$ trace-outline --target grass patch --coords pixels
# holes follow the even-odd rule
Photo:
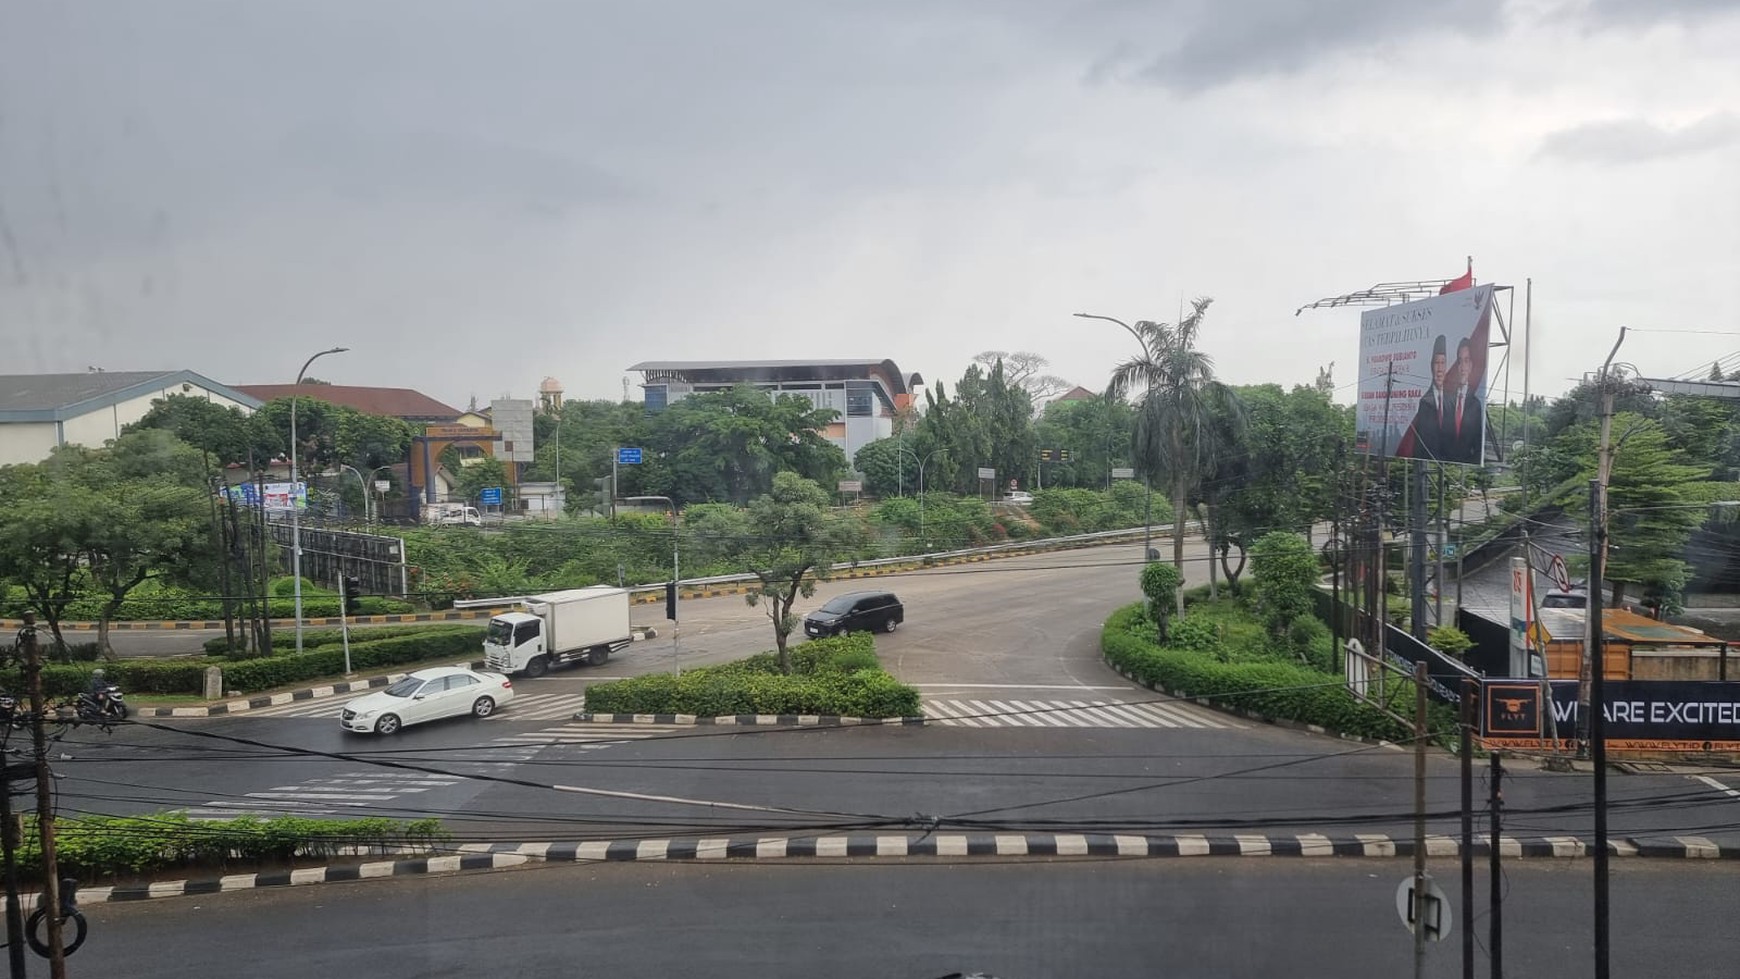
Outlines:
[[[717,666],[697,668],[678,675],[658,674],[593,685],[586,690],[586,709],[598,713],[687,714],[702,716],[727,716],[743,714],[798,714],[878,718],[916,716],[920,710],[917,690],[901,683],[881,668],[869,633],[809,641],[791,650],[792,674],[780,674],[773,653],[764,653]]]

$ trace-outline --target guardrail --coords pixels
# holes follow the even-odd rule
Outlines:
[[[1017,551],[1064,549],[1070,546],[1110,542],[1150,532],[1155,539],[1170,538],[1173,524],[1119,530],[1006,542],[978,547],[833,564],[830,572],[910,566],[921,567],[926,564]],[[679,588],[737,585],[757,581],[756,575],[748,573],[683,579],[678,580]],[[505,608],[522,601],[529,596],[509,596],[484,599],[455,600],[452,604],[455,609]],[[626,590],[632,595],[663,594],[667,583],[628,586]]]

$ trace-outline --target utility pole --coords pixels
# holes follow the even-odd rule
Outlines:
[[[1490,755],[1490,786],[1489,809],[1490,832],[1489,861],[1490,908],[1488,947],[1491,966],[1490,979],[1503,979],[1502,924],[1503,881],[1501,873],[1501,817],[1503,804],[1501,782],[1504,772],[1499,753],[1495,751]]]
[[[1463,923],[1461,931],[1462,979],[1474,979],[1474,878],[1473,781],[1472,738],[1476,715],[1476,681],[1464,678],[1460,708],[1459,738],[1461,834],[1459,847],[1461,876],[1461,916]]]
[[[34,615],[26,611],[20,643],[24,657],[24,671],[31,708],[31,728],[36,774],[37,823],[39,832],[46,913],[51,979],[65,979],[66,973],[60,907],[59,878],[55,838],[55,824],[51,783],[52,778],[47,759],[46,717],[47,707],[41,676],[42,662],[34,627]]]
[[[1428,725],[1427,683],[1428,669],[1425,660],[1415,662],[1413,679],[1415,695],[1414,805],[1415,809],[1414,842],[1414,976],[1418,979],[1424,975],[1427,936],[1428,880],[1426,870],[1426,780]]]
[[[9,723],[4,732],[0,732],[0,854],[3,854],[4,882],[6,892],[5,911],[9,972],[9,979],[26,979],[24,918],[20,901],[16,851],[21,842],[18,825],[12,805],[12,785],[9,743],[12,728]],[[20,709],[15,701],[14,710]]]
[[[1425,593],[1425,578],[1427,543],[1426,518],[1426,501],[1428,483],[1425,460],[1415,459],[1410,462],[1410,480],[1411,484],[1409,514],[1411,545],[1410,577],[1411,615],[1412,635],[1423,643],[1427,633],[1427,605]]]
[[[1605,725],[1605,687],[1606,657],[1602,618],[1607,528],[1606,490],[1611,476],[1613,454],[1611,427],[1614,406],[1611,363],[1626,335],[1624,327],[1602,368],[1599,376],[1602,416],[1598,474],[1589,487],[1592,529],[1590,545],[1590,581],[1587,616],[1588,634],[1588,740],[1594,780],[1594,868],[1593,923],[1596,979],[1610,979],[1610,912]]]

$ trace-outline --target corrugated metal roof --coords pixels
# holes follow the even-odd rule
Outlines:
[[[172,371],[119,371],[57,374],[12,375],[0,376],[0,411],[50,410],[77,404],[177,373]]]
[[[451,421],[457,419],[463,412],[412,389],[303,383],[299,385],[285,384],[237,385],[237,389],[265,401],[296,395],[354,409],[361,412],[413,421]]]
[[[909,380],[891,360],[855,359],[822,359],[815,360],[669,361],[649,361],[636,364],[627,369],[636,371],[683,375],[685,380],[723,382],[854,380],[853,372],[873,372],[884,380],[891,395],[907,394]],[[918,384],[923,382],[915,373],[909,383]]]
[[[1663,622],[1623,609],[1604,609],[1602,619],[1602,630],[1605,636],[1638,645],[1720,645],[1723,641],[1694,628]],[[1561,641],[1578,639],[1585,635],[1586,611],[1582,609],[1544,608],[1539,611],[1537,622],[1551,640]]]
[[[95,371],[57,374],[0,375],[0,421],[44,421],[71,418],[139,395],[187,384],[252,407],[258,406],[251,396],[188,370],[168,371]]]

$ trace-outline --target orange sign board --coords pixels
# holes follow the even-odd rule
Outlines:
[[[463,425],[428,425],[425,430],[424,435],[428,437],[444,438],[449,437],[465,437],[483,439],[492,439],[495,435],[494,429],[487,427],[475,427]]]

